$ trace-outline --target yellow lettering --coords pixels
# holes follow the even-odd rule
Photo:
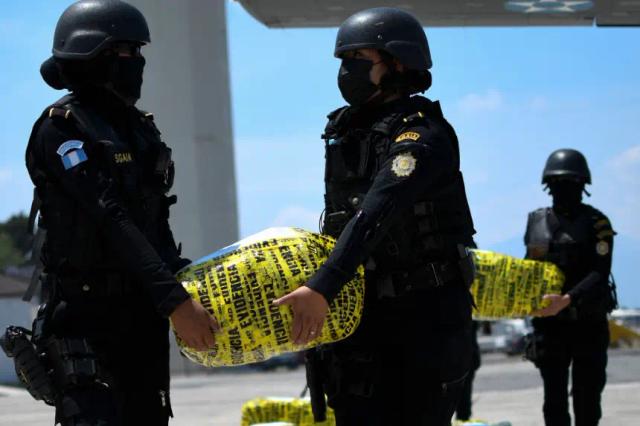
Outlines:
[[[408,139],[411,140],[415,141],[419,139],[420,138],[420,134],[416,132],[405,132],[398,136],[395,140],[395,142],[400,142]]]
[[[131,153],[125,152],[123,153],[116,153],[115,152],[114,157],[116,164],[126,163],[128,162],[132,162],[133,160]]]

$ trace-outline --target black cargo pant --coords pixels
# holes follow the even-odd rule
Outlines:
[[[472,407],[473,385],[476,371],[478,370],[481,364],[481,357],[477,338],[478,322],[473,320],[472,334],[471,332],[472,346],[472,358],[471,369],[464,384],[456,410],[456,418],[459,420],[467,420],[471,418],[472,414]]]
[[[150,305],[146,304],[143,299],[134,295],[127,298],[117,298],[110,300],[73,300],[55,311],[53,321],[57,339],[85,339],[95,356],[98,368],[95,379],[84,380],[80,384],[65,385],[56,406],[56,422],[64,426],[122,426],[137,425],[166,426],[172,414],[169,391],[169,337],[168,320],[158,316]],[[59,370],[61,366],[53,366]]]
[[[544,399],[543,412],[546,426],[571,426],[568,401],[569,370],[571,366],[573,408],[576,426],[597,426],[601,417],[601,395],[606,383],[607,350],[609,342],[609,331],[606,317],[596,321],[565,321],[554,318],[534,319],[534,331],[539,340],[538,358],[536,363],[544,383]]]
[[[330,346],[328,350],[329,355],[325,360],[327,381],[325,388],[329,404],[334,410],[338,426],[375,426],[379,425],[414,426],[449,426],[471,363],[470,313],[466,307],[463,312],[450,312],[450,304],[444,303],[437,307],[437,292],[414,293],[405,298],[376,304],[374,309],[366,308],[361,324],[353,336]],[[467,298],[461,305],[469,302]],[[459,297],[466,297],[462,292]],[[444,315],[448,320],[442,321]]]

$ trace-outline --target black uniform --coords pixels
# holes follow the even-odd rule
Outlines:
[[[171,412],[169,398],[169,330],[168,315],[189,296],[172,274],[183,264],[168,224],[169,207],[177,199],[164,195],[170,190],[173,172],[170,149],[162,142],[151,115],[127,105],[108,90],[88,87],[72,95],[66,96],[47,109],[36,123],[26,153],[27,167],[42,203],[40,225],[48,232],[42,252],[49,300],[46,336],[48,360],[54,371],[60,394],[56,404],[58,421],[65,425],[94,424],[166,425]]]
[[[352,337],[323,348],[315,354],[325,368],[315,376],[325,377],[324,389],[335,412],[339,425],[448,425],[457,403],[457,399],[471,362],[471,306],[468,286],[471,273],[465,247],[472,245],[473,227],[460,171],[458,142],[454,131],[444,118],[438,104],[416,95],[376,106],[346,107],[331,113],[324,137],[326,144],[326,184],[324,232],[339,239],[328,260],[307,285],[330,301],[352,276],[359,264],[366,263],[366,302],[361,324]]]
[[[456,419],[461,420],[470,420],[472,413],[473,384],[477,370],[481,367],[481,356],[477,337],[478,327],[478,321],[473,321],[471,337],[472,357],[471,368],[463,387],[456,411]]]
[[[614,299],[608,284],[611,265],[614,232],[608,219],[603,213],[588,205],[581,203],[569,210],[556,208],[543,208],[529,214],[525,243],[527,247],[527,258],[551,261],[562,269],[566,277],[563,293],[571,295],[571,305],[554,317],[534,318],[533,323],[537,350],[534,359],[544,381],[545,396],[543,409],[546,426],[567,426],[571,424],[568,403],[569,368],[571,364],[573,408],[576,426],[597,425],[601,416],[600,397],[606,382],[607,349],[609,341],[607,313],[613,307]]]

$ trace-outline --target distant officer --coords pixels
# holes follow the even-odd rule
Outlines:
[[[42,73],[47,83],[57,89],[68,89],[70,93],[47,108],[35,124],[26,152],[27,167],[41,202],[41,226],[47,232],[42,254],[45,288],[49,294],[44,316],[44,329],[37,329],[36,345],[47,354],[47,364],[54,372],[56,421],[66,425],[166,425],[171,414],[169,390],[169,316],[181,337],[190,345],[203,350],[213,345],[213,333],[216,323],[201,306],[192,300],[173,274],[189,261],[181,258],[168,224],[169,208],[177,199],[166,195],[172,186],[174,171],[170,150],[162,141],[151,114],[139,110],[134,106],[140,96],[145,61],[140,48],[150,41],[147,24],[141,12],[125,2],[113,0],[86,0],[73,3],[62,15],[54,32],[53,57],[43,64]]]
[[[363,318],[355,334],[345,340],[322,348],[311,355],[309,378],[316,414],[321,414],[325,392],[335,412],[338,425],[410,425],[449,426],[460,393],[471,364],[471,303],[469,286],[473,278],[473,265],[466,249],[471,245],[474,231],[461,172],[458,141],[454,130],[443,116],[439,103],[414,94],[427,90],[431,84],[431,59],[425,34],[420,24],[412,15],[396,8],[374,8],[357,13],[346,20],[338,31],[334,55],[342,60],[337,82],[343,97],[350,105],[332,112],[324,134],[326,154],[324,233],[337,238],[337,244],[328,260],[307,284],[276,302],[291,305],[294,313],[293,340],[300,344],[313,340],[320,332],[330,303],[343,286],[353,277],[358,265],[366,263],[366,297]]]
[[[568,402],[569,370],[571,365],[573,407],[576,426],[588,426],[597,425],[601,416],[600,398],[606,382],[607,348],[609,341],[607,314],[616,306],[615,290],[609,287],[614,232],[608,218],[598,210],[582,202],[585,185],[591,183],[591,176],[585,157],[578,151],[571,149],[560,149],[550,154],[543,172],[542,183],[546,184],[553,199],[552,207],[539,209],[529,214],[526,234],[527,258],[554,262],[565,273],[566,279],[561,295],[544,296],[552,304],[536,313],[538,317],[533,320],[536,353],[528,353],[539,369],[544,383],[544,417],[547,426],[571,426]]]

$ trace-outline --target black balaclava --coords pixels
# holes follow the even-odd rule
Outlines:
[[[364,59],[348,58],[343,58],[341,66],[338,75],[338,86],[345,101],[353,106],[361,106],[375,94],[379,89],[378,85],[374,84],[370,78],[370,72],[374,64],[372,61]]]
[[[62,60],[46,61],[41,68],[43,79],[51,86],[55,88],[66,88],[75,92],[81,92],[86,89],[97,88],[103,88],[114,93],[127,104],[134,105],[140,97],[143,78],[143,73],[146,62],[144,58],[139,56],[131,57],[119,57],[110,52],[106,52],[101,55],[88,61],[70,60]]]
[[[582,202],[582,195],[585,189],[585,183],[581,181],[575,180],[562,179],[560,180],[552,180],[548,182],[549,191],[553,199],[553,207],[556,212],[563,214],[571,215],[577,212]]]
[[[133,104],[141,97],[141,91],[143,80],[143,73],[146,62],[144,57],[116,57],[113,64],[109,79],[111,87],[107,86],[123,98]]]

